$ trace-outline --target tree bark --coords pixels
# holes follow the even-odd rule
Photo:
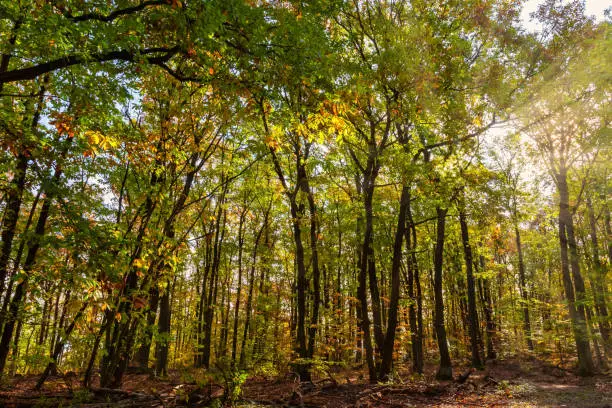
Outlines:
[[[412,217],[409,198],[407,209],[407,214],[405,234],[406,246],[409,252],[407,267],[408,272],[407,277],[408,295],[411,300],[408,311],[408,318],[411,335],[411,349],[412,355],[413,371],[422,375],[424,362],[423,353],[423,330],[422,299],[421,286],[419,274],[419,267],[416,255],[417,242],[416,227]]]
[[[590,196],[586,201],[588,211],[590,234],[592,250],[594,272],[594,276],[592,288],[595,302],[595,309],[597,313],[598,321],[598,326],[600,331],[606,356],[612,356],[612,344],[610,336],[610,330],[607,305],[606,300],[606,282],[608,269],[601,262],[599,251],[599,244],[597,234],[597,228],[595,214]]]
[[[439,207],[436,209],[437,215],[437,235],[434,253],[434,291],[435,311],[434,316],[436,336],[440,357],[439,368],[435,377],[440,380],[448,380],[452,379],[452,365],[447,342],[444,315],[443,288],[443,263],[446,215],[448,210]]]
[[[80,319],[88,305],[85,301],[78,312],[77,312],[69,326],[66,328],[64,336],[58,340],[54,348],[53,352],[51,356],[51,361],[47,365],[43,373],[39,379],[36,384],[35,389],[40,389],[46,380],[50,373],[56,369],[57,364],[57,360],[61,353],[65,345],[66,341],[69,337],[73,330],[78,320]]]
[[[30,153],[27,146],[19,146],[19,152],[16,159],[15,173],[8,189],[6,206],[2,222],[2,229],[0,233],[2,244],[0,248],[0,297],[3,293],[5,288],[5,281],[7,276],[12,248],[24,190]],[[48,81],[48,77],[46,75],[39,90],[37,104],[34,110],[30,127],[32,134],[37,130],[44,103],[43,99]],[[2,56],[0,72],[4,72],[8,66],[8,62],[10,55],[6,54]],[[4,316],[0,316],[0,328],[4,323]],[[6,296],[7,298],[11,295],[7,292]]]
[[[159,290],[156,283],[153,283],[149,291],[149,305],[146,314],[146,327],[144,328],[143,339],[140,347],[137,353],[136,358],[137,364],[142,368],[147,369],[149,364],[149,359],[153,333],[153,327],[157,319],[159,304]]]
[[[50,184],[51,188],[46,188],[46,196],[39,215],[33,236],[28,244],[29,248],[26,257],[23,268],[23,279],[17,286],[10,304],[3,331],[0,341],[0,375],[3,373],[9,351],[14,328],[23,301],[27,293],[27,289],[31,272],[35,265],[38,252],[45,234],[46,225],[51,209],[51,205],[57,193],[55,189],[58,185],[63,171],[62,166],[68,150],[73,140],[71,136],[65,141],[53,174]]]
[[[241,367],[245,367],[246,359],[246,352],[247,348],[246,345],[248,333],[249,333],[251,316],[252,303],[254,288],[256,266],[260,240],[264,232],[269,230],[268,221],[272,203],[271,200],[265,213],[263,223],[256,235],[253,251],[251,258],[251,267],[249,279],[249,288],[246,306],[246,314],[239,360],[239,364]],[[260,291],[263,290],[263,271],[262,273],[262,281],[260,287]],[[266,235],[266,241],[268,238]]]
[[[402,257],[403,240],[405,235],[407,211],[410,201],[410,186],[404,185],[401,193],[397,223],[394,240],[393,251],[391,275],[391,290],[388,314],[387,331],[384,337],[384,342],[382,352],[382,359],[379,374],[380,380],[387,380],[391,372],[393,361],[393,355],[398,317],[398,310],[400,294],[400,272]]]
[[[1,234],[2,244],[0,251],[0,297],[3,293],[5,288],[5,283],[9,267],[9,262],[19,214],[23,192],[25,187],[25,183],[28,163],[29,159],[23,151],[17,157],[17,161],[13,178],[8,188],[6,208],[2,222],[2,230]],[[0,316],[0,327],[2,322],[2,316]]]
[[[314,358],[315,344],[318,328],[319,318],[319,310],[321,302],[321,294],[320,271],[318,252],[319,229],[318,222],[318,211],[314,199],[314,195],[308,181],[305,167],[303,163],[297,165],[301,167],[302,179],[302,191],[306,194],[309,207],[310,221],[310,238],[311,260],[312,267],[313,297],[312,311],[308,333],[308,347],[307,354],[310,359]]]
[[[155,374],[158,376],[163,377],[167,376],[168,370],[168,361],[171,327],[171,298],[172,286],[169,278],[166,278],[166,285],[160,297],[159,304],[159,313],[158,326],[159,338],[156,343],[156,354]]]
[[[241,300],[242,278],[242,257],[244,240],[244,236],[243,232],[244,228],[244,222],[247,209],[246,204],[240,214],[238,236],[238,273],[237,284],[236,299],[234,309],[233,334],[232,335],[232,351],[231,356],[232,366],[235,366],[237,351],[238,334],[239,314]]]
[[[463,247],[466,270],[467,298],[468,302],[468,322],[470,337],[472,360],[472,366],[476,368],[481,369],[483,365],[479,350],[480,339],[479,338],[479,324],[476,301],[476,297],[475,282],[473,272],[473,257],[472,250],[469,239],[469,233],[467,221],[463,207],[463,204],[460,204],[459,215],[462,243]]]
[[[490,279],[479,279],[479,289],[483,307],[486,323],[486,327],[487,341],[486,345],[487,353],[487,359],[495,360],[497,356],[495,349],[495,340],[496,326],[493,314],[493,305],[490,290]],[[485,260],[483,255],[481,255],[479,263],[482,271],[485,271]]]
[[[586,376],[594,374],[594,366],[589,343],[584,304],[585,298],[584,284],[580,273],[576,243],[574,235],[572,215],[569,208],[569,192],[567,182],[567,171],[563,168],[556,176],[557,185],[559,192],[559,234],[563,280],[576,346],[578,357],[578,371],[580,375]]]
[[[525,266],[524,261],[521,240],[520,231],[517,223],[514,227],[518,255],[519,277],[519,286],[522,303],[523,319],[523,326],[528,349],[532,352],[534,348],[532,339],[529,309],[529,296],[527,291]]]

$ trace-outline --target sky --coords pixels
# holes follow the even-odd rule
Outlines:
[[[608,8],[612,7],[612,0],[585,0],[586,15],[595,15],[597,21],[604,21],[604,11]],[[521,14],[521,18],[525,25],[530,31],[537,30],[537,25],[530,21],[529,15],[536,10],[539,4],[543,3],[543,0],[527,0]]]
[[[612,1],[608,0],[586,0],[586,10],[587,14],[596,16],[598,20],[603,20],[604,13],[604,9],[612,7]]]

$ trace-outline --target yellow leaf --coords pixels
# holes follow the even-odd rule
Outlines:
[[[100,132],[88,130],[84,134],[86,137],[90,145],[97,146],[98,146],[103,139],[103,137],[101,133]]]

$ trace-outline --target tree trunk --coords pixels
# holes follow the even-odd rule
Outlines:
[[[218,221],[215,243],[213,247],[213,262],[211,268],[210,284],[207,296],[207,303],[204,315],[204,334],[202,362],[204,368],[209,368],[210,364],[213,322],[217,295],[221,251],[225,234],[225,228],[227,216],[227,210],[222,209],[223,205],[219,206],[218,220],[224,219],[220,226]],[[221,210],[223,215],[221,217]]]
[[[253,251],[251,258],[251,267],[249,279],[249,288],[246,306],[246,314],[239,361],[240,366],[244,368],[246,361],[246,346],[247,338],[250,326],[252,303],[254,287],[256,266],[259,247],[259,243],[264,232],[268,233],[268,220],[271,208],[272,202],[271,200],[264,216],[263,224],[256,234]],[[262,281],[260,287],[260,292],[263,288],[263,271],[262,273]],[[266,241],[269,239],[266,235]]]
[[[528,348],[531,352],[534,349],[531,332],[531,326],[529,310],[529,296],[527,291],[525,267],[520,234],[518,224],[515,224],[515,236],[518,255],[519,277],[519,286],[522,303],[523,319],[524,332]]]
[[[314,356],[315,344],[317,332],[319,316],[319,310],[321,302],[320,267],[319,265],[318,248],[319,233],[317,208],[314,200],[314,196],[308,181],[305,167],[303,163],[298,165],[302,170],[302,189],[307,196],[310,216],[310,241],[313,288],[313,300],[312,311],[308,333],[308,346],[307,355],[311,360]]]
[[[143,339],[140,347],[137,353],[136,360],[138,365],[142,368],[147,369],[149,362],[150,351],[155,322],[157,318],[159,303],[159,290],[156,283],[153,283],[149,291],[149,306],[146,315],[146,327],[144,328]]]
[[[234,316],[232,340],[232,351],[231,356],[232,366],[235,366],[237,353],[238,332],[239,314],[241,300],[242,278],[242,257],[244,240],[244,236],[243,232],[244,228],[244,221],[246,213],[246,206],[240,214],[238,236],[238,271],[237,286],[236,299],[234,309]]]
[[[97,334],[96,334],[87,367],[85,371],[83,376],[82,385],[87,388],[90,386],[91,381],[91,377],[101,340],[103,335],[107,330],[110,325],[112,315],[110,309],[107,309],[105,316]]]
[[[48,327],[48,318],[50,311],[51,306],[48,294],[43,293],[44,300],[41,319],[40,321],[40,325],[38,338],[36,344],[39,346],[43,345],[46,340],[46,335]],[[43,285],[43,289],[46,285]]]
[[[371,247],[373,231],[373,220],[372,205],[373,191],[374,187],[371,175],[364,175],[362,181],[364,209],[365,227],[362,244],[360,251],[358,296],[360,308],[358,312],[361,318],[361,328],[363,332],[363,343],[366,353],[370,382],[375,384],[378,379],[371,338],[369,313],[368,309],[367,284],[367,278],[370,284],[370,292],[372,303],[372,311],[374,323],[374,329],[377,346],[382,343],[382,329],[380,325],[380,300],[378,296],[376,273],[373,267],[373,248]],[[371,287],[374,283],[374,288]]]
[[[0,298],[5,290],[5,281],[7,276],[12,248],[24,190],[30,154],[27,146],[21,146],[17,155],[14,175],[8,187],[7,197],[7,201],[2,222],[2,229],[0,233],[2,244],[0,248]],[[45,88],[49,78],[45,76],[38,94],[37,104],[34,111],[30,128],[34,134],[37,130],[44,103],[43,96],[44,98]],[[10,56],[9,54],[3,54],[0,64],[0,72],[7,69]],[[0,329],[3,325],[6,316],[0,315]],[[65,151],[59,155],[65,158]],[[15,41],[14,35],[9,41]],[[10,298],[10,293],[6,293],[6,297]],[[0,365],[4,365],[0,360]],[[3,372],[0,368],[0,374]]]
[[[407,211],[410,201],[410,186],[404,185],[402,189],[399,206],[397,225],[394,239],[391,278],[391,291],[388,312],[387,332],[384,338],[384,343],[382,351],[382,359],[379,374],[380,380],[387,380],[391,372],[393,361],[393,355],[398,317],[398,310],[400,294],[400,272],[402,257],[403,240],[405,235]]]
[[[275,149],[270,147],[271,154],[275,171],[286,195],[288,199],[289,203],[293,236],[295,247],[295,265],[297,274],[296,279],[297,304],[296,311],[296,350],[300,359],[308,359],[308,350],[306,334],[306,291],[309,285],[306,276],[306,269],[304,248],[302,238],[301,223],[304,217],[304,206],[297,202],[297,189],[290,189],[287,183]],[[301,380],[306,381],[310,380],[310,373],[306,364],[297,364],[296,367]],[[303,160],[300,149],[296,149],[295,161],[299,164]],[[301,178],[303,176],[298,170],[296,184],[297,188],[300,188],[303,182]],[[266,118],[264,114],[264,125],[266,128],[266,133],[268,133]]]
[[[26,257],[23,268],[23,279],[17,286],[10,304],[3,331],[0,341],[0,375],[3,373],[10,347],[10,344],[13,332],[23,300],[27,293],[27,287],[31,272],[36,262],[36,257],[44,236],[48,217],[49,217],[52,203],[56,194],[54,187],[58,186],[62,173],[62,167],[63,161],[72,142],[73,138],[68,138],[65,142],[59,159],[55,166],[54,174],[50,182],[51,188],[46,191],[46,196],[39,215],[33,236],[28,244],[29,248]]]
[[[481,369],[483,366],[479,350],[480,339],[479,338],[479,324],[476,301],[476,296],[475,283],[473,273],[473,258],[472,249],[469,240],[469,232],[466,217],[463,208],[459,208],[459,217],[462,242],[463,246],[466,270],[467,297],[468,303],[468,322],[470,337],[472,360],[473,367]]]
[[[584,284],[580,273],[576,243],[573,231],[573,221],[569,206],[569,192],[567,184],[567,174],[565,169],[556,175],[559,194],[559,237],[560,243],[563,281],[575,340],[578,357],[578,371],[580,375],[586,376],[594,374],[594,367],[589,343],[584,304],[585,297]]]
[[[610,211],[606,202],[605,211],[604,209],[605,215],[605,227],[606,235],[608,238],[607,244],[608,254],[608,264],[612,266],[612,224],[611,220]]]
[[[444,249],[445,227],[446,215],[448,210],[438,207],[437,210],[437,235],[434,254],[434,291],[435,311],[434,315],[436,336],[440,357],[440,362],[436,377],[438,380],[448,380],[452,379],[452,365],[447,342],[444,315],[443,288],[443,263]]]
[[[169,278],[166,278],[166,286],[160,297],[159,304],[159,313],[158,326],[159,338],[156,343],[156,357],[155,374],[158,376],[163,377],[167,376],[171,323],[171,296],[172,286]]]
[[[66,328],[64,336],[58,340],[54,348],[53,352],[51,356],[51,361],[47,365],[43,373],[39,379],[36,384],[35,389],[40,389],[51,372],[56,370],[57,364],[57,360],[61,353],[67,340],[72,332],[78,320],[80,319],[88,305],[85,301],[79,310],[74,317],[73,320],[67,328]]]
[[[421,287],[419,275],[419,267],[416,255],[417,242],[416,229],[412,217],[409,198],[407,209],[407,214],[405,234],[406,246],[409,252],[407,266],[408,272],[407,277],[408,295],[411,301],[409,305],[408,314],[408,319],[411,335],[411,346],[413,367],[413,371],[422,375],[424,362],[423,353],[423,335],[422,326],[423,322],[422,311],[422,300]]]
[[[204,335],[204,323],[205,307],[207,304],[207,291],[210,272],[212,261],[212,246],[210,237],[213,232],[209,232],[205,241],[204,256],[204,270],[201,278],[200,295],[196,312],[197,323],[196,332],[196,350],[194,358],[194,365],[197,369],[203,367]]]
[[[486,344],[487,352],[487,359],[495,360],[497,356],[494,345],[495,343],[495,337],[496,329],[495,320],[493,314],[493,305],[490,290],[490,279],[479,279],[479,286],[486,323],[487,345]],[[480,267],[483,272],[485,269],[485,260],[484,255],[480,255]]]
[[[600,257],[595,214],[590,196],[586,201],[588,211],[590,232],[593,260],[594,272],[594,276],[592,288],[595,302],[595,309],[597,313],[598,326],[600,331],[605,352],[607,356],[612,356],[612,344],[610,336],[610,329],[608,317],[608,313],[606,299],[606,282],[608,269],[602,263]]]
[[[3,293],[5,288],[5,283],[9,267],[9,262],[11,254],[13,241],[20,210],[22,197],[25,186],[26,175],[27,171],[28,159],[25,152],[21,152],[17,157],[17,161],[14,176],[8,188],[7,198],[7,202],[2,223],[2,230],[1,235],[2,245],[0,251],[0,297]],[[0,327],[1,327],[3,316],[0,316]],[[6,295],[10,298],[10,293]]]

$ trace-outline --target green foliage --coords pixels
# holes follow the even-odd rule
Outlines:
[[[0,1],[0,208],[1,212],[0,281],[1,317],[8,333],[0,346],[0,367],[11,372],[41,372],[52,360],[53,347],[61,340],[60,367],[84,371],[91,357],[109,382],[127,360],[159,374],[173,368],[202,384],[217,381],[225,384],[227,404],[237,403],[247,375],[275,376],[304,366],[320,377],[364,359],[359,271],[367,272],[365,314],[374,318],[374,301],[383,321],[398,311],[398,329],[391,348],[395,361],[411,356],[415,329],[407,316],[420,310],[423,327],[432,327],[435,304],[432,275],[436,209],[447,209],[443,274],[445,320],[454,360],[466,356],[466,270],[457,211],[465,212],[472,251],[481,337],[503,356],[524,350],[524,309],[531,311],[535,353],[566,355],[572,352],[570,312],[562,277],[555,186],[565,173],[577,240],[575,263],[584,273],[586,293],[573,304],[593,311],[589,336],[602,342],[609,322],[603,309],[610,290],[605,277],[610,265],[605,246],[609,235],[610,25],[585,18],[581,4],[548,1],[535,13],[544,25],[541,34],[527,33],[520,23],[518,2],[497,0],[441,1],[177,1]],[[400,239],[399,283],[392,280],[395,228],[405,224],[409,232]],[[298,320],[312,339],[312,350],[298,350]],[[409,216],[398,221],[402,189],[409,191]],[[435,359],[433,336],[427,328],[424,354]],[[520,282],[518,234],[527,281]],[[398,310],[392,310],[392,292],[399,286]],[[298,247],[304,276],[298,277]],[[381,332],[393,322],[381,321]],[[400,381],[393,369],[389,381]]]

